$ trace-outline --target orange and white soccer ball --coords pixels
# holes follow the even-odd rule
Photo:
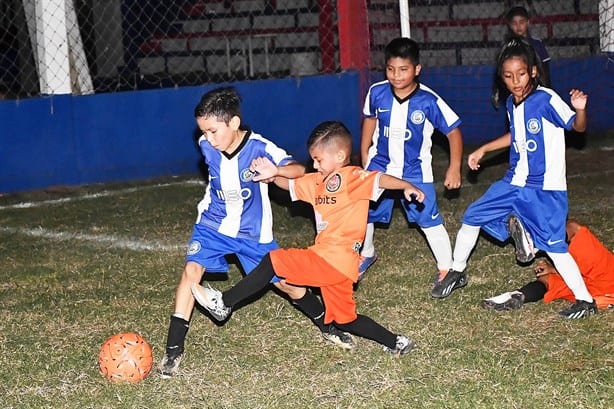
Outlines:
[[[151,346],[147,343],[143,337],[136,333],[128,332],[113,335],[103,343],[99,354],[98,361],[101,373],[107,377],[107,379],[113,382],[127,382],[136,383],[146,378],[152,368],[153,363],[153,359]]]

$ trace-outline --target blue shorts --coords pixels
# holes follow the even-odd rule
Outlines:
[[[437,204],[435,187],[433,183],[411,183],[425,193],[425,199],[423,203],[414,202],[410,202],[406,200],[402,192],[397,190],[387,190],[382,194],[377,202],[371,204],[368,219],[368,223],[381,223],[390,224],[392,213],[395,200],[399,200],[408,220],[415,223],[422,228],[427,228],[443,224],[443,218],[440,214]]]
[[[507,228],[507,220],[510,215],[514,214],[521,220],[534,242],[534,246],[538,249],[555,253],[567,253],[566,232],[566,221],[568,209],[567,191],[549,191],[515,186],[501,180],[496,182],[476,201],[467,208],[462,219],[463,224],[480,227],[487,233],[503,243],[510,238]]]
[[[263,257],[271,251],[277,249],[278,245],[276,241],[264,244],[256,241],[239,238],[233,238],[222,234],[210,228],[195,223],[186,256],[186,262],[194,262],[204,267],[206,272],[211,273],[226,273],[228,270],[228,264],[225,255],[236,255],[246,274],[248,274],[259,264]],[[279,281],[278,277],[274,277],[273,282]]]

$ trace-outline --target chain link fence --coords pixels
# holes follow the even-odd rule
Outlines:
[[[183,86],[217,82],[310,75],[340,71],[339,54],[337,1],[330,0],[0,0],[0,98],[23,98],[56,93],[85,94]],[[428,67],[462,65],[491,64],[507,29],[503,16],[511,5],[523,4],[531,12],[531,34],[542,38],[553,60],[594,55],[614,51],[612,28],[614,16],[614,0],[548,0],[522,1],[456,0],[410,0],[408,17],[411,35],[422,46],[421,61]],[[383,65],[383,48],[388,41],[401,33],[399,0],[356,0],[356,7],[366,4],[370,38],[355,38],[355,42],[369,42],[371,69],[381,69]],[[66,85],[60,80],[69,77]]]

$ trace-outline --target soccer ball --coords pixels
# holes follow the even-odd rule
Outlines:
[[[128,382],[135,383],[144,379],[149,373],[153,364],[153,359],[151,346],[147,343],[143,337],[138,334],[129,332],[114,335],[107,339],[102,345],[99,355],[98,360],[100,371],[106,378],[112,382]]]

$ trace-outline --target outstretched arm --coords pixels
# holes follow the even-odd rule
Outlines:
[[[469,155],[468,160],[468,165],[470,169],[474,170],[478,170],[480,166],[479,163],[480,161],[486,153],[508,147],[511,145],[511,133],[507,131],[507,133],[496,139],[483,145]]]
[[[415,200],[419,202],[423,202],[425,198],[425,194],[421,190],[417,188],[411,183],[393,176],[381,173],[379,181],[379,187],[384,189],[395,190],[403,190],[405,198],[409,201]]]
[[[252,180],[256,182],[261,181],[268,183],[272,181],[279,187],[288,191],[289,185],[288,180],[300,177],[305,174],[305,167],[297,162],[293,162],[283,166],[277,166],[266,157],[261,157],[253,160],[250,166],[250,170],[257,173]]]

